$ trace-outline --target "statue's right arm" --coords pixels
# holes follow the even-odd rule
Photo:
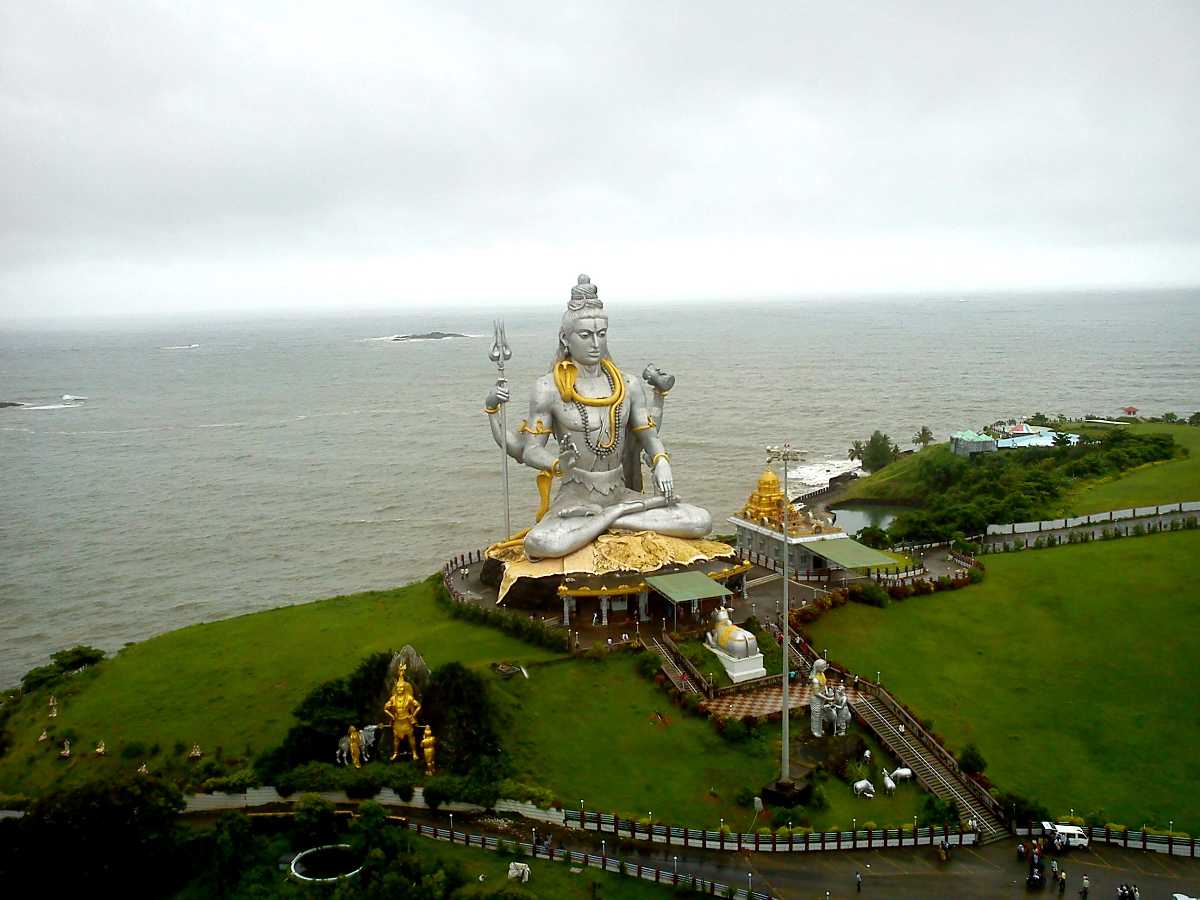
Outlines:
[[[551,470],[560,456],[546,447],[551,434],[557,390],[551,383],[548,376],[544,376],[535,382],[530,398],[529,426],[524,435],[523,460],[525,464],[533,468],[544,471]]]
[[[520,463],[524,462],[523,455],[525,444],[522,434],[510,427],[504,431],[499,410],[501,404],[508,402],[510,395],[506,379],[499,379],[494,387],[488,394],[484,403],[484,410],[487,414],[492,435],[496,444],[504,448],[509,455]]]

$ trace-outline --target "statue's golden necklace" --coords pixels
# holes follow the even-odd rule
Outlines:
[[[585,444],[600,458],[615,452],[618,445],[623,403],[626,397],[624,378],[613,362],[608,359],[602,359],[600,364],[610,386],[610,395],[601,399],[581,396],[575,388],[578,368],[572,360],[563,360],[556,365],[553,373],[556,385],[563,401],[573,403],[581,416]],[[607,439],[591,441],[587,406],[608,408],[608,419],[609,431]]]

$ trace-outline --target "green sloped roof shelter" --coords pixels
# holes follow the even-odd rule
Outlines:
[[[648,585],[674,604],[684,603],[701,600],[733,596],[733,592],[723,585],[702,572],[687,571],[666,575],[648,576],[644,579]]]
[[[839,538],[810,543],[806,546],[815,554],[823,557],[835,564],[847,569],[873,568],[896,565],[896,560],[858,542],[849,538]]]

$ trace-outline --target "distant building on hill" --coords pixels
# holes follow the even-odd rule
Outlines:
[[[1001,439],[996,442],[998,449],[1013,449],[1031,447],[1048,447],[1055,446],[1054,441],[1058,433],[1046,430],[1041,433],[1033,434],[1016,435],[1012,437]],[[1070,446],[1079,443],[1079,436],[1075,434],[1066,434]]]
[[[950,441],[952,452],[957,455],[969,457],[977,453],[997,451],[997,441],[987,435],[968,430],[953,433],[950,437]]]

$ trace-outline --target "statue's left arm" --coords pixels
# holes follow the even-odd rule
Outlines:
[[[631,390],[630,428],[638,438],[642,448],[651,460],[651,466],[657,490],[670,500],[674,498],[673,479],[667,452],[659,436],[643,391],[639,390]]]

